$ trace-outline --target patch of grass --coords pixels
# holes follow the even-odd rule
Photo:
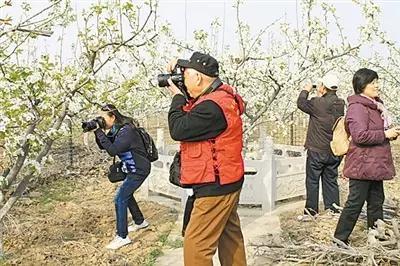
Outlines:
[[[64,241],[75,240],[77,238],[76,233],[77,232],[71,231],[63,231],[61,235],[63,240]]]
[[[162,249],[163,246],[167,245],[168,241],[169,232],[165,232],[161,234],[160,234],[158,238],[159,247],[154,248],[147,256],[144,262],[144,265],[147,266],[154,266],[157,258],[163,254]]]
[[[182,248],[183,246],[183,241],[180,239],[175,239],[177,240],[169,241],[168,241],[167,245],[173,248]]]
[[[0,266],[7,266],[11,265],[11,264],[7,262],[6,257],[6,255],[0,255]]]
[[[39,204],[45,206],[50,204],[50,206],[47,206],[49,209],[43,211],[47,212],[52,210],[51,206],[53,202],[64,202],[69,201],[72,199],[71,192],[74,190],[75,186],[73,182],[69,180],[64,180],[62,179],[55,182],[48,186],[43,186],[40,190],[42,194],[41,195],[38,199]]]
[[[161,245],[164,246],[167,242],[169,233],[164,233],[160,235],[159,238],[159,242],[161,242]]]
[[[156,247],[158,248],[153,249],[150,253],[146,258],[144,262],[144,265],[147,266],[155,266],[156,259],[161,255],[163,254],[161,247]]]
[[[41,214],[45,214],[50,213],[54,210],[54,204],[51,202],[47,202],[49,203],[39,203],[42,205],[40,209],[37,211]]]

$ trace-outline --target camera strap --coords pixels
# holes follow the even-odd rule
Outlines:
[[[215,91],[218,88],[223,84],[220,78],[218,78],[220,77],[216,78],[206,91],[211,92]]]
[[[217,77],[210,85],[208,88],[204,89],[202,93],[195,99],[197,99],[202,96],[206,94],[210,93],[214,91],[218,88],[223,84],[219,77]]]

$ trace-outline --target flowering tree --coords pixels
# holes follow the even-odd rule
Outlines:
[[[398,83],[398,79],[394,79],[398,70],[398,57],[392,56],[400,51],[394,42],[390,41],[380,29],[379,18],[379,7],[371,1],[365,2],[353,1],[360,9],[365,22],[359,28],[359,35],[356,41],[351,42],[345,35],[335,8],[327,1],[303,0],[301,4],[301,23],[297,26],[293,26],[281,18],[254,34],[249,26],[241,19],[240,12],[242,1],[236,1],[237,27],[238,53],[229,47],[224,47],[224,53],[218,56],[221,61],[222,75],[223,79],[235,87],[244,97],[247,102],[247,110],[245,114],[246,128],[246,133],[250,133],[262,120],[275,121],[277,125],[290,122],[289,119],[296,108],[295,104],[299,89],[308,80],[314,81],[330,71],[334,71],[341,77],[340,94],[344,98],[351,93],[351,76],[360,66],[369,66],[373,68],[375,64],[385,73],[385,80],[394,84]],[[175,41],[179,47],[190,50],[200,50],[217,55],[215,37],[202,29],[194,33],[197,43],[190,45]],[[380,55],[375,55],[375,60],[361,55],[361,48],[374,44],[378,38],[380,43],[386,44],[391,56],[384,61]],[[266,50],[266,44],[262,42],[264,36],[269,32],[274,32],[274,37]],[[211,26],[211,32],[219,32],[220,25],[216,20]],[[383,92],[390,94],[396,92],[391,87]],[[388,64],[376,64],[377,60]],[[392,110],[397,111],[396,107],[392,105]]]
[[[354,2],[360,9],[365,21],[360,27],[359,38],[351,43],[345,35],[334,6],[327,1],[304,0],[301,4],[302,23],[295,27],[281,18],[254,34],[249,26],[242,19],[240,13],[242,1],[235,1],[239,53],[231,47],[225,47],[222,54],[217,53],[216,35],[222,28],[217,18],[212,24],[210,33],[204,30],[194,31],[195,43],[187,43],[177,40],[169,26],[157,22],[157,2],[145,1],[138,4],[131,1],[101,1],[79,15],[75,15],[68,0],[49,0],[48,6],[33,14],[28,4],[22,5],[27,18],[15,22],[13,17],[0,17],[0,122],[0,145],[5,151],[9,169],[8,174],[0,175],[0,221],[4,218],[31,180],[38,176],[55,139],[66,134],[65,117],[85,118],[104,103],[116,103],[120,109],[138,117],[167,110],[170,100],[163,90],[157,87],[154,77],[163,72],[166,64],[171,58],[181,56],[182,50],[210,52],[220,60],[221,73],[223,80],[236,87],[247,103],[245,118],[247,136],[263,120],[273,121],[279,124],[284,124],[296,109],[295,102],[299,88],[305,80],[320,77],[330,71],[336,71],[342,78],[341,90],[344,95],[349,93],[351,76],[359,66],[369,66],[377,69],[385,83],[384,93],[391,109],[400,114],[399,105],[394,101],[399,82],[400,51],[396,43],[390,40],[379,27],[379,7],[372,2]],[[78,42],[74,47],[77,57],[68,64],[63,63],[60,56],[44,55],[38,58],[29,57],[29,47],[37,45],[36,41],[41,38],[51,38],[56,25],[66,29],[76,20],[81,22],[78,35]],[[375,54],[370,57],[361,56],[360,49],[378,42],[387,49],[389,56]],[[263,41],[265,35],[274,31],[274,36],[267,48]],[[6,0],[0,6],[4,11],[12,5],[11,0]],[[313,16],[322,12],[323,16]]]
[[[52,26],[59,25],[65,27],[75,19],[69,1],[50,1],[50,5],[22,22],[13,23],[11,18],[4,18],[0,34],[2,57],[0,84],[0,143],[7,154],[9,170],[7,174],[0,176],[1,193],[0,202],[0,222],[33,179],[40,174],[40,170],[46,159],[55,139],[68,133],[64,121],[66,117],[72,117],[92,107],[111,99],[118,99],[118,95],[125,93],[136,85],[135,80],[142,77],[140,63],[144,61],[142,53],[148,53],[154,49],[154,39],[157,35],[156,22],[156,7],[151,0],[140,6],[136,6],[128,1],[122,4],[118,2],[111,4],[96,4],[82,14],[84,26],[79,33],[79,58],[64,67],[57,58],[47,55],[29,62],[20,60],[28,40],[32,42],[41,36],[50,37]],[[126,59],[133,60],[129,63],[134,66],[130,70],[131,76],[119,81],[116,73],[123,77],[123,72],[118,70],[118,63]],[[127,29],[122,28],[122,20],[129,21]],[[139,10],[147,13],[143,20]],[[12,4],[7,0],[4,9]],[[25,6],[25,11],[29,12],[29,6]],[[132,54],[129,58],[125,54]]]
[[[400,87],[400,80],[399,76],[400,64],[400,50],[399,45],[388,36],[381,28],[380,17],[381,19],[381,10],[379,6],[372,1],[366,3],[357,1],[361,9],[366,22],[360,29],[363,42],[369,44],[368,48],[373,52],[370,57],[365,58],[359,55],[353,55],[361,67],[369,67],[377,71],[381,82],[380,86],[382,97],[393,117],[396,124],[400,124],[400,106],[398,102],[399,99],[398,95]]]

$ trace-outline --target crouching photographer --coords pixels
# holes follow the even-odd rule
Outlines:
[[[149,174],[151,167],[150,161],[146,156],[145,146],[139,132],[135,129],[137,125],[132,118],[122,115],[113,104],[107,104],[101,108],[100,115],[96,118],[90,121],[82,123],[83,132],[94,131],[98,147],[107,151],[109,155],[114,157],[114,163],[110,168],[109,177],[110,181],[114,182],[118,180],[122,182],[117,191],[115,197],[116,225],[117,236],[105,247],[109,249],[117,249],[130,243],[128,232],[135,231],[147,227],[149,224],[144,218],[142,213],[133,195],[133,194],[141,185]],[[128,227],[127,218],[127,212],[128,208],[132,216],[133,220],[132,224]],[[116,163],[115,158],[117,155],[121,162]]]

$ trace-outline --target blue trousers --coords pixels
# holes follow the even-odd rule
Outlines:
[[[127,210],[129,209],[135,224],[141,224],[144,220],[143,215],[133,195],[134,192],[139,188],[146,178],[148,176],[141,176],[134,173],[130,173],[122,183],[116,193],[115,200],[116,219],[117,223],[116,222],[117,235],[124,238],[128,235]]]

